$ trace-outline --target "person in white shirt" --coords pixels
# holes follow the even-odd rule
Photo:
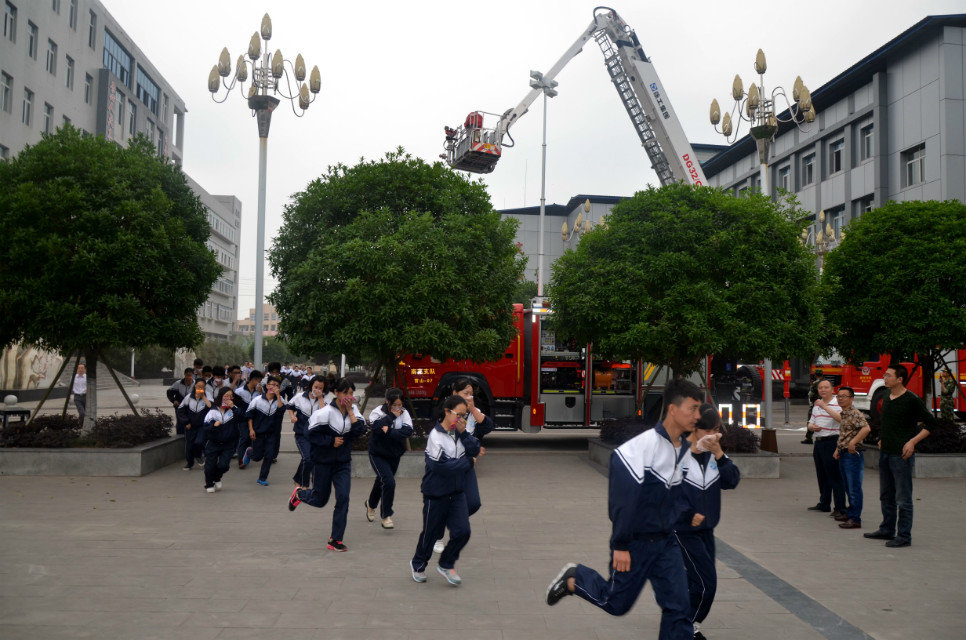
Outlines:
[[[844,521],[846,509],[844,485],[838,463],[834,456],[840,432],[841,412],[830,381],[822,380],[818,384],[819,397],[814,404],[808,428],[814,435],[813,457],[820,494],[819,502],[807,510],[826,512],[832,511],[831,516]]]
[[[74,397],[74,404],[77,409],[80,421],[83,422],[86,415],[86,405],[87,383],[86,364],[78,364],[76,373],[73,379],[71,391]]]

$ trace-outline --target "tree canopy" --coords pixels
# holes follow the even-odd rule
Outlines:
[[[605,220],[553,264],[549,293],[559,326],[581,342],[593,342],[598,354],[625,359],[639,359],[671,367],[677,376],[697,371],[704,356],[718,354],[754,361],[767,357],[779,360],[795,355],[810,357],[817,347],[821,318],[816,299],[818,276],[813,256],[799,241],[803,215],[791,202],[774,203],[758,193],[738,198],[717,189],[678,184],[644,190],[615,206]]]
[[[210,233],[204,207],[188,185],[180,168],[157,155],[153,145],[141,135],[124,148],[99,136],[84,136],[68,124],[34,146],[29,146],[9,162],[0,163],[0,309],[0,345],[20,340],[65,353],[79,350],[88,354],[88,377],[95,377],[97,352],[108,347],[142,348],[153,344],[168,348],[189,347],[204,339],[194,312],[204,302],[221,269],[205,243]],[[89,392],[88,421],[96,419],[96,398]]]
[[[335,166],[297,195],[284,212],[284,222],[269,255],[272,271],[280,284],[270,298],[281,316],[280,331],[292,350],[300,353],[328,352],[375,359],[387,366],[401,353],[425,353],[440,358],[483,360],[499,357],[514,336],[511,302],[526,263],[514,242],[516,224],[494,212],[483,184],[467,180],[438,162],[430,165],[399,150],[378,161],[362,161],[353,167]]]
[[[966,204],[955,201],[911,201],[901,203],[891,202],[864,214],[849,225],[840,245],[827,254],[823,276],[825,313],[829,326],[829,341],[836,350],[854,362],[882,353],[926,354],[938,349],[954,349],[966,345]]]

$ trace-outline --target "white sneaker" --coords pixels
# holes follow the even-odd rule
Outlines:
[[[376,514],[376,510],[369,507],[368,499],[364,503],[366,513],[366,517],[369,522],[374,522]]]
[[[214,488],[217,490],[221,490],[222,488],[222,482],[220,481],[216,481],[214,484]]]
[[[434,545],[433,550],[434,553],[442,553],[445,548],[445,543],[442,539],[437,541]]]
[[[381,524],[382,528],[387,529],[393,529],[394,527],[394,523],[391,518],[392,517],[387,517],[383,519]]]
[[[215,487],[211,486],[213,487],[208,487],[206,488],[206,492],[211,493],[215,493]]]

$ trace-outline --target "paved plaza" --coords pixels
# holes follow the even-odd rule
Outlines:
[[[566,561],[607,569],[607,478],[587,461],[582,431],[571,434],[494,434],[478,469],[484,506],[472,519],[473,535],[457,567],[465,582],[456,589],[431,570],[427,584],[414,584],[407,568],[420,528],[419,480],[398,480],[394,531],[366,522],[362,506],[372,480],[353,479],[346,553],[323,551],[333,511],[302,506],[290,514],[286,504],[297,459],[289,436],[266,489],[255,484],[257,470],[231,468],[220,493],[205,494],[200,471],[183,472],[177,463],[142,478],[0,477],[0,638],[193,639],[388,639],[479,638],[512,640],[657,638],[660,613],[648,588],[628,615],[614,619],[578,598],[566,598],[552,609],[543,602],[545,586]],[[722,523],[718,529],[718,598],[703,629],[709,640],[780,638],[790,640],[874,638],[880,640],[959,639],[966,628],[966,556],[961,549],[966,522],[966,483],[962,479],[916,479],[913,547],[893,550],[863,537],[879,520],[877,474],[866,469],[864,529],[843,531],[825,514],[805,511],[818,500],[813,468],[799,431],[779,433],[782,479],[742,481],[737,491],[725,493]]]

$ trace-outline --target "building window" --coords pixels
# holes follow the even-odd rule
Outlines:
[[[128,103],[129,109],[129,118],[128,129],[129,135],[134,135],[136,132],[136,106],[133,102],[129,101]]]
[[[32,59],[36,60],[37,56],[38,42],[39,37],[38,32],[38,27],[32,22],[28,21],[28,56]]]
[[[125,109],[126,99],[122,93],[116,92],[117,117],[115,125],[119,135],[117,136],[119,139],[123,138],[124,127],[125,123]]]
[[[853,219],[857,218],[865,213],[867,213],[873,209],[874,196],[868,195],[853,202],[853,213],[852,215]]]
[[[71,124],[71,120],[69,117],[65,116],[63,116],[63,124],[65,125],[69,125]]]
[[[3,32],[3,36],[11,42],[16,42],[16,34],[17,8],[11,2],[7,1],[5,6]]]
[[[131,84],[132,58],[128,52],[118,43],[110,32],[105,30],[104,41],[103,66],[108,69],[126,86],[130,88]]]
[[[95,49],[96,42],[97,17],[94,11],[90,11],[90,20],[89,29],[88,44],[91,49]]]
[[[873,136],[874,128],[873,124],[870,124],[860,129],[860,160],[863,161],[870,159],[872,157],[874,150],[874,145]]]
[[[60,14],[61,4],[60,0],[51,0],[52,9],[55,13]]]
[[[153,114],[158,115],[159,100],[160,94],[159,88],[139,64],[138,66],[137,85],[137,96],[148,108]]]
[[[53,128],[54,109],[52,105],[45,103],[44,106],[44,132],[48,134],[52,132]]]
[[[0,72],[0,106],[4,112],[11,113],[12,107],[13,77],[6,73]]]
[[[163,97],[163,101],[162,120],[163,123],[167,123],[168,110],[169,106],[169,99],[166,93]]]
[[[0,159],[5,160],[9,158],[9,150],[6,146],[0,145]]]
[[[815,154],[811,154],[802,158],[802,186],[811,185],[814,181],[814,174]]]
[[[89,74],[85,74],[85,91],[84,98],[86,104],[90,104],[92,99],[93,87],[93,77]]]
[[[24,96],[22,108],[22,123],[30,127],[32,119],[32,110],[34,93],[25,87],[24,92]]]
[[[69,11],[69,25],[71,29],[76,31],[77,19],[78,0],[70,0]]]
[[[74,61],[70,56],[66,56],[66,84],[67,88],[73,90],[74,84],[74,73],[75,65]]]
[[[52,75],[56,75],[57,49],[57,45],[52,40],[48,40],[48,48],[46,58],[46,70]]]
[[[844,139],[839,139],[829,143],[829,175],[839,172],[843,169]]]
[[[847,224],[845,206],[841,205],[836,207],[832,208],[827,211],[827,215],[831,222],[834,232],[834,237],[840,239],[843,228]]]
[[[778,187],[783,190],[787,192],[791,192],[790,171],[790,167],[786,166],[779,169],[778,176]]]
[[[164,152],[164,141],[165,137],[163,131],[159,129],[158,131],[157,150],[159,156],[163,156]]]
[[[925,165],[925,153],[924,155],[925,145],[921,144],[906,151],[901,154],[902,171],[903,181],[903,187],[907,187],[922,183],[924,181]]]

